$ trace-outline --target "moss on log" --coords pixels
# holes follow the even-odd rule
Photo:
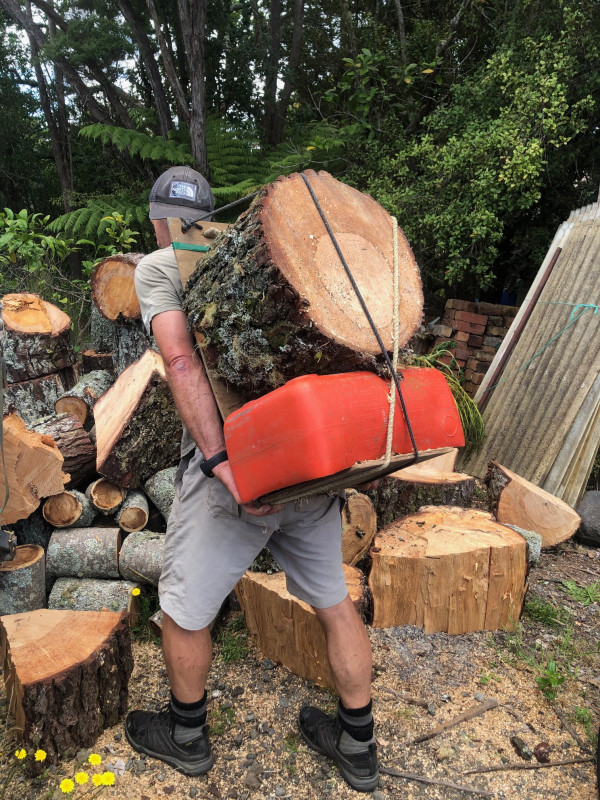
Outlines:
[[[122,540],[120,528],[87,527],[57,530],[52,534],[47,551],[46,565],[48,574],[55,577],[119,578],[118,558]]]

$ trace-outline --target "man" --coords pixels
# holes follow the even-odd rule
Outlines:
[[[334,760],[347,783],[358,791],[373,791],[379,783],[370,695],[371,653],[368,635],[347,593],[341,559],[341,518],[338,497],[321,496],[279,507],[250,503],[242,504],[227,457],[220,414],[182,310],[183,291],[167,223],[167,217],[192,218],[215,207],[210,187],[201,175],[187,167],[173,167],[160,176],[150,193],[150,215],[160,249],[139,261],[134,277],[145,326],[152,331],[165,363],[167,379],[184,425],[181,459],[175,482],[176,496],[169,519],[159,589],[163,617],[162,644],[171,690],[169,707],[163,712],[132,711],[126,719],[126,734],[131,746],[192,776],[208,772],[213,762],[208,736],[206,681],[213,654],[209,626],[231,590],[266,543],[285,573],[289,591],[312,606],[325,632],[329,663],[340,705],[335,718],[309,706],[301,709],[298,722],[302,737],[310,747]]]

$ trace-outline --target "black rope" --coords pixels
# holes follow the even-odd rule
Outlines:
[[[399,378],[390,359],[387,351],[357,284],[346,261],[333,232],[310,183],[306,175],[301,173],[303,179],[325,226],[361,306],[378,343],[387,365],[391,373],[401,404],[403,413],[407,426],[414,452],[415,460],[418,458],[418,450],[408,415],[405,403],[400,386]]]
[[[197,226],[196,223],[206,219],[238,205],[253,198],[258,194],[260,190],[257,190],[256,192],[238,199],[226,205],[212,211],[203,212],[200,216],[193,218],[181,218],[182,224],[181,228],[183,234],[188,232],[190,228]]]

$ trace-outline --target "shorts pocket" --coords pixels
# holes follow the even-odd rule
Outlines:
[[[241,508],[237,503],[231,493],[217,478],[212,479],[207,479],[209,482],[207,496],[207,505],[209,512],[213,518],[226,518],[238,520],[241,514]]]

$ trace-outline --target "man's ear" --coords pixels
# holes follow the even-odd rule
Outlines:
[[[155,220],[151,220],[155,231],[156,241],[160,249],[170,246],[171,242],[171,238],[167,220],[165,219],[157,219]]]

